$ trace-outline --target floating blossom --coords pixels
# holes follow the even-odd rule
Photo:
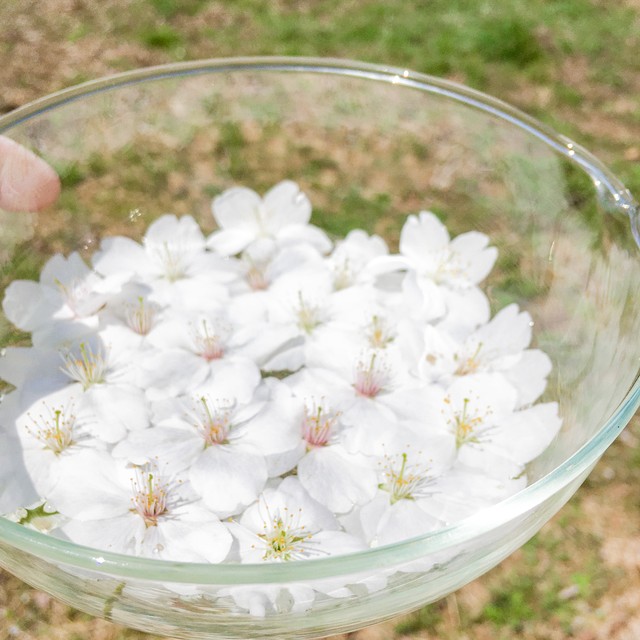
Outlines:
[[[442,525],[440,514],[441,507],[433,501],[439,490],[437,484],[438,479],[449,467],[453,460],[452,452],[445,439],[427,432],[416,433],[403,426],[385,446],[383,455],[379,456],[377,467],[378,475],[377,491],[373,499],[362,507],[355,525],[360,528],[361,535],[373,546],[389,543],[426,533]],[[354,526],[353,521],[348,529]]]
[[[2,305],[4,313],[11,322],[20,329],[33,333],[32,342],[39,346],[56,346],[65,340],[88,334],[97,328],[96,312],[105,305],[110,298],[117,293],[122,285],[123,279],[118,277],[105,278],[89,269],[80,256],[74,252],[67,258],[57,254],[46,263],[41,273],[39,282],[20,280],[14,281],[7,287]]]
[[[59,530],[75,542],[121,553],[133,553],[145,556],[178,561],[219,562],[225,558],[231,546],[231,537],[225,526],[208,510],[203,508],[187,482],[161,466],[159,460],[143,465],[126,466],[107,455],[88,452],[76,459],[75,464],[63,469],[61,481],[50,493],[49,500],[61,514],[71,519]]]
[[[208,246],[222,255],[229,256],[239,253],[258,241],[263,240],[271,241],[275,247],[280,247],[300,243],[311,245],[324,254],[331,249],[331,243],[325,233],[312,225],[308,224],[311,216],[311,205],[307,197],[296,184],[290,181],[283,181],[267,192],[263,198],[250,189],[239,187],[230,189],[214,199],[212,206],[213,215],[220,229],[209,237]]]
[[[349,232],[343,241],[338,242],[328,261],[334,276],[334,288],[339,290],[362,284],[373,282],[375,274],[368,270],[368,265],[374,258],[388,254],[388,248],[383,239],[376,235],[370,236],[363,231],[357,229]]]
[[[485,235],[475,231],[462,234],[451,240],[448,231],[433,213],[424,211],[417,216],[409,216],[402,229],[400,241],[400,255],[382,256],[372,261],[370,269],[384,277],[394,273],[403,274],[402,287],[405,299],[405,313],[419,321],[444,323],[454,333],[472,330],[489,319],[489,307],[485,298],[476,286],[488,275],[497,257],[497,249],[488,246],[489,238]]]
[[[420,376],[448,386],[455,378],[481,373],[500,372],[519,392],[519,407],[534,402],[546,387],[546,377],[551,369],[551,361],[542,351],[528,348],[531,341],[532,318],[528,313],[519,311],[517,305],[513,304],[506,307],[496,314],[492,320],[476,329],[463,340],[456,340],[444,330],[428,325],[424,330],[424,350],[419,366]]]
[[[352,510],[354,506],[362,505],[372,498],[375,492],[375,473],[372,462],[361,454],[347,451],[345,447],[345,436],[350,429],[342,423],[340,411],[334,409],[325,397],[315,398],[311,388],[300,385],[293,390],[296,395],[281,399],[283,404],[288,403],[292,408],[291,413],[297,421],[304,448],[297,462],[297,476],[302,486],[315,500],[335,513],[345,513]]]
[[[437,284],[444,284],[454,287],[466,287],[477,284],[488,275],[497,257],[497,249],[488,246],[489,240],[487,236],[475,231],[464,233],[451,240],[446,228],[432,212],[423,211],[417,216],[409,216],[401,232],[400,251],[407,267],[413,269],[422,277],[430,278]]]
[[[169,396],[176,397],[208,381],[214,381],[222,397],[234,397],[243,402],[250,399],[260,379],[260,372],[254,361],[242,353],[244,339],[222,313],[212,314],[177,315],[157,327],[149,338],[150,349],[141,354],[139,385],[145,388],[147,396],[152,402]]]
[[[328,510],[313,500],[304,490],[295,477],[284,478],[277,489],[266,489],[257,503],[248,508],[244,513],[239,523],[232,528],[232,532],[239,542],[240,556],[243,562],[284,562],[309,558],[316,558],[345,553],[364,548],[361,542],[354,537],[340,531],[338,522]]]
[[[457,450],[457,460],[471,469],[485,473],[490,477],[515,478],[523,472],[524,465],[541,453],[557,434],[561,424],[557,414],[557,403],[538,404],[524,409],[518,409],[518,392],[501,374],[478,374],[457,379],[444,391],[430,389],[430,408],[426,413],[431,429],[448,433]]]
[[[5,403],[3,419],[7,425],[11,425],[21,443],[23,464],[40,496],[45,496],[56,485],[63,470],[66,466],[74,464],[74,458],[82,452],[89,450],[104,450],[107,446],[94,435],[95,431],[101,429],[96,416],[84,407],[83,399],[85,394],[78,385],[70,385],[52,393],[44,395],[32,404],[27,404],[14,392]]]
[[[239,278],[239,268],[235,262],[223,259],[206,250],[204,236],[194,219],[189,216],[178,217],[166,214],[151,224],[141,244],[124,237],[104,238],[99,251],[93,257],[94,269],[106,277],[121,277],[133,282],[144,283],[150,290],[150,300],[158,304],[198,310],[209,309],[213,299],[215,307],[229,296],[226,286]],[[208,291],[204,297],[201,291]]]
[[[174,469],[187,472],[194,491],[201,496],[204,503],[221,518],[237,514],[257,499],[269,477],[284,473],[294,467],[301,454],[300,437],[295,428],[294,413],[287,408],[284,402],[255,402],[248,404],[215,395],[215,384],[209,383],[199,389],[196,397],[181,397],[156,403],[154,414],[155,428],[131,434],[113,450],[113,455],[138,463],[149,462],[157,457],[169,462]],[[278,385],[271,384],[272,390],[264,389],[265,400],[279,396]]]

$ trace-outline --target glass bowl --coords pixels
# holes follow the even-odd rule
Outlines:
[[[529,486],[514,496],[435,533],[343,557],[260,565],[200,565],[131,557],[80,547],[0,518],[0,565],[25,581],[86,612],[150,632],[188,638],[312,638],[354,630],[433,602],[486,572],[530,538],[568,500],[640,405],[640,303],[637,297],[639,224],[637,207],[625,187],[587,151],[502,102],[456,84],[405,70],[337,60],[267,58],[203,61],[140,70],[81,85],[30,104],[0,118],[0,132],[43,156],[62,176],[62,194],[54,206],[38,214],[1,212],[2,290],[15,278],[35,277],[45,260],[56,252],[91,254],[102,236],[118,234],[140,239],[150,222],[166,212],[194,215],[206,231],[213,229],[210,197],[237,183],[262,192],[286,177],[298,182],[316,208],[312,221],[338,237],[359,225],[395,244],[405,216],[427,208],[440,214],[453,234],[475,229],[487,234],[499,251],[499,260],[485,287],[494,311],[514,301],[533,316],[535,343],[553,359],[553,369],[544,398],[558,402],[564,426],[549,448],[528,467]],[[25,338],[0,318],[1,346],[18,344]]]

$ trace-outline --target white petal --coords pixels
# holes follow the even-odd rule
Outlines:
[[[367,548],[363,541],[356,537],[340,531],[335,531],[328,530],[321,531],[313,535],[312,540],[322,551],[328,555],[341,555],[361,551]]]
[[[43,268],[40,277],[40,282],[55,289],[61,282],[64,286],[75,281],[81,281],[91,272],[77,252],[73,252],[67,259],[59,253],[49,259]]]
[[[400,253],[411,259],[416,268],[422,269],[426,265],[430,266],[432,260],[431,256],[445,248],[449,241],[449,234],[446,228],[433,213],[424,211],[419,214],[419,218],[415,216],[409,216],[402,229],[400,240]]]
[[[424,511],[415,500],[401,500],[385,508],[377,527],[376,541],[378,545],[385,545],[426,534],[441,525],[440,521]]]
[[[106,519],[87,521],[72,520],[58,530],[67,536],[72,541],[78,544],[115,553],[134,554],[136,549],[136,539],[142,536],[144,532],[144,523],[142,519],[132,514],[128,514]]]
[[[24,462],[20,443],[15,437],[9,437],[4,428],[0,430],[2,442],[0,449],[0,515],[5,514],[34,503],[41,497],[31,479]]]
[[[93,414],[96,422],[88,422],[87,428],[99,438],[107,442],[116,442],[122,439],[128,431],[134,431],[146,428],[149,423],[149,418],[144,393],[134,387],[124,387],[106,384],[91,386],[84,395],[81,402],[82,409]]]
[[[280,229],[289,225],[299,224],[303,225],[309,222],[311,215],[311,204],[307,196],[302,192],[297,184],[291,181],[282,181],[276,185],[265,194],[263,201],[267,212],[265,222],[270,233],[274,234]]]
[[[61,370],[62,360],[58,351],[48,348],[8,347],[0,357],[0,378],[15,386],[22,402],[26,405],[68,385],[69,379]]]
[[[221,256],[228,256],[237,255],[251,243],[255,237],[255,231],[250,228],[246,228],[242,227],[238,228],[233,228],[225,229],[212,233],[207,240],[207,247]]]
[[[222,562],[228,554],[232,541],[232,537],[227,528],[214,517],[210,512],[208,521],[204,520],[192,521],[179,512],[170,514],[164,518],[158,520],[156,540],[149,537],[147,532],[142,550],[144,554],[158,559],[188,562]]]
[[[300,244],[307,244],[313,247],[322,254],[326,254],[331,250],[333,245],[326,233],[317,227],[305,224],[295,224],[283,228],[277,235],[277,239],[280,246],[294,246]]]
[[[475,231],[471,231],[458,236],[450,243],[451,251],[455,254],[457,259],[464,267],[462,275],[467,281],[476,284],[484,280],[491,270],[497,258],[498,253],[496,247],[487,247],[489,240],[486,235]]]
[[[116,517],[129,513],[131,497],[115,479],[117,476],[116,465],[108,455],[87,451],[75,456],[72,465],[66,465],[62,468],[59,482],[48,497],[48,501],[63,515],[80,521],[97,520]]]
[[[377,489],[377,476],[373,469],[367,468],[357,463],[355,459],[346,454],[341,454],[337,448],[329,446],[313,449],[308,452],[298,464],[298,475],[300,482],[313,498],[335,513],[345,513],[351,510],[354,506],[363,504],[373,498]]]
[[[242,404],[248,403],[252,400],[254,392],[261,379],[260,371],[253,361],[248,358],[238,357],[221,358],[221,360],[210,362],[211,378],[206,384],[217,398],[233,399]]]
[[[255,236],[258,232],[257,221],[257,212],[262,205],[262,201],[259,195],[250,189],[242,187],[235,187],[227,190],[213,200],[212,205],[212,212],[214,218],[221,229],[242,229],[251,230]]]
[[[169,464],[172,469],[178,472],[188,468],[197,458],[204,449],[203,439],[197,434],[194,427],[193,434],[184,429],[177,429],[165,427],[155,426],[153,428],[131,433],[114,447],[112,454],[115,458],[123,458],[135,464],[142,464],[158,459]]]
[[[137,273],[141,275],[148,273],[149,269],[149,262],[145,250],[141,245],[130,239],[125,237],[113,237],[111,238],[106,238],[102,241],[100,250],[93,257],[93,265],[96,271],[106,276],[114,274],[132,274]]]
[[[62,298],[44,297],[41,285],[32,281],[18,280],[10,283],[5,292],[2,304],[2,308],[8,320],[18,328],[27,331],[31,331],[50,320],[56,311],[62,308],[64,304]]]
[[[149,354],[141,364],[140,378],[139,385],[147,390],[147,396],[151,401],[160,400],[168,396],[176,396],[203,382],[209,372],[209,367],[203,358],[179,349],[170,349]]]
[[[501,425],[504,431],[505,441],[501,444],[510,455],[514,461],[520,464],[526,464],[542,453],[556,436],[563,422],[558,414],[558,406],[556,402],[541,404],[513,413],[507,424]]]
[[[544,391],[547,383],[546,379],[552,368],[552,364],[550,359],[543,351],[536,349],[530,349],[522,352],[517,363],[508,370],[504,371],[503,374],[508,381],[517,389],[519,397],[518,406],[524,406],[536,401]]]
[[[210,446],[203,452],[191,468],[189,477],[194,488],[202,497],[204,503],[221,518],[238,513],[245,507],[255,501],[267,481],[267,471],[265,461],[260,455],[238,450],[224,445]]]
[[[186,215],[179,218],[171,214],[166,214],[154,221],[148,228],[144,238],[144,244],[149,246],[164,245],[177,245],[193,251],[204,249],[205,242],[204,237],[197,222],[190,216]]]

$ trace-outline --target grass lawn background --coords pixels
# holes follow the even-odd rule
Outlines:
[[[393,65],[447,77],[504,99],[582,143],[613,168],[636,196],[640,193],[640,2],[636,0],[498,0],[491,2],[467,0],[274,0],[268,3],[257,0],[0,0],[0,113],[8,111],[49,92],[113,72],[179,60],[246,55],[298,55],[343,57]],[[358,640],[394,640],[399,638],[493,640],[551,640],[569,638],[580,640],[635,640],[640,637],[640,426],[637,417],[605,456],[578,494],[535,538],[495,570],[446,599],[409,616],[349,635]],[[0,571],[0,638],[71,640],[151,640],[152,636],[124,629],[71,610]]]

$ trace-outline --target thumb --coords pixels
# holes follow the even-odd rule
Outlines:
[[[8,138],[0,135],[0,208],[9,211],[38,211],[53,203],[58,197],[61,187],[59,177],[50,165],[29,150]]]

